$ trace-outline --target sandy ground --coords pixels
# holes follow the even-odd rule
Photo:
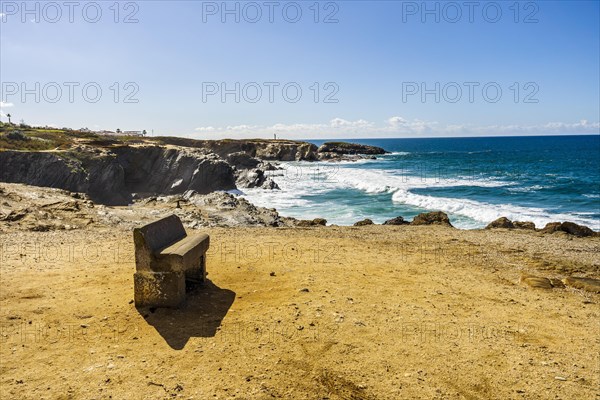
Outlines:
[[[212,398],[273,399],[600,399],[600,295],[572,289],[534,289],[518,284],[521,270],[549,277],[600,276],[600,238],[576,238],[525,231],[462,231],[444,227],[371,226],[302,228],[204,228],[212,237],[207,266],[210,284],[192,289],[182,310],[137,310],[133,305],[133,247],[131,230],[121,227],[38,232],[5,230],[1,235],[0,320],[2,331],[0,346],[1,399],[207,399]]]

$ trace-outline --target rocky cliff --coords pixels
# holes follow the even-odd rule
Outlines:
[[[217,154],[228,161],[235,154],[234,165],[238,161],[247,164],[248,160],[239,155],[243,155],[247,157],[268,161],[301,161],[340,160],[352,160],[360,156],[368,155],[370,156],[386,154],[386,150],[380,147],[346,142],[328,142],[319,147],[311,143],[301,141],[285,140],[267,140],[259,139],[237,140],[230,139],[218,140],[199,140],[171,137],[162,137],[155,139],[161,143],[202,149]]]
[[[33,129],[15,136],[10,132],[0,132],[0,181],[5,182],[57,188],[88,194],[95,202],[110,205],[130,204],[135,197],[179,194],[191,189],[202,195],[215,191],[242,188],[278,189],[278,185],[264,172],[269,169],[278,169],[268,161],[322,161],[355,160],[367,156],[386,153],[382,148],[357,144],[338,142],[327,143],[319,148],[314,144],[302,141],[253,139],[243,140],[200,140],[172,137],[141,138],[137,137],[106,137],[73,131],[47,132],[43,130]]]
[[[380,147],[360,144],[343,142],[326,142],[317,149],[318,153],[331,153],[341,155],[378,155],[385,154],[388,152],[386,150]]]
[[[159,146],[123,146],[107,149],[102,149],[80,146],[68,151],[42,152],[0,151],[0,181],[66,189],[70,191],[87,193],[96,202],[111,205],[122,205],[130,203],[134,195],[169,194],[176,194],[191,190],[204,194],[219,190],[235,189],[235,176],[233,168],[226,162],[215,155],[207,154],[190,149],[174,148]]]
[[[194,148],[199,148],[217,154],[223,158],[225,158],[234,153],[244,153],[251,157],[269,161],[314,161],[318,160],[318,149],[316,145],[307,142],[288,140],[268,140],[258,139],[236,140],[231,139],[215,140],[200,140],[172,137],[161,137],[156,140],[164,144],[169,144]]]

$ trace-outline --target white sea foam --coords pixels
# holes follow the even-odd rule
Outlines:
[[[511,220],[534,222],[538,228],[545,226],[548,222],[565,221],[569,221],[589,226],[594,229],[600,229],[599,221],[582,217],[578,215],[561,213],[551,213],[541,208],[525,207],[509,204],[492,204],[465,199],[461,199],[420,195],[405,191],[397,191],[392,197],[393,201],[396,202],[430,210],[438,210],[453,214],[464,216],[483,223],[488,223],[500,217],[506,217]]]
[[[532,185],[534,186],[516,187],[507,188],[508,191],[512,192],[521,193],[519,192],[525,193],[533,191],[535,191],[548,188],[547,186],[537,185]]]
[[[438,210],[450,213],[454,224],[460,228],[469,228],[480,227],[502,216],[512,220],[531,221],[541,228],[548,222],[561,221],[570,221],[586,225],[596,230],[600,230],[600,221],[578,214],[553,213],[541,208],[526,207],[510,204],[492,204],[473,200],[417,194],[412,190],[430,188],[447,188],[460,186],[471,187],[508,187],[513,190],[516,183],[497,180],[457,176],[457,177],[416,176],[380,169],[358,168],[336,163],[320,163],[293,162],[282,164],[284,171],[275,171],[274,179],[282,190],[244,189],[245,197],[258,206],[274,207],[284,215],[293,215],[301,218],[324,217],[334,223],[347,224],[354,222],[358,214],[349,207],[341,206],[332,200],[325,200],[322,196],[333,190],[341,190],[356,189],[368,194],[391,193],[393,203],[426,210]],[[537,185],[524,190],[538,190],[544,187]],[[370,216],[374,220],[378,220],[377,216]]]

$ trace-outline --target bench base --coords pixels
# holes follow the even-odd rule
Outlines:
[[[136,307],[178,307],[185,299],[186,288],[185,281],[185,272],[161,272],[141,271],[134,274],[134,299]]]
[[[185,277],[186,281],[191,282],[197,284],[206,282],[206,256],[205,254],[200,257],[200,266],[197,268],[185,270]]]

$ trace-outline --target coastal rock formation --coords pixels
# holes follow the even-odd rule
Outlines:
[[[132,202],[132,192],[142,195],[182,193],[190,189],[204,194],[219,190],[235,189],[234,171],[230,165],[216,156],[195,151],[191,149],[169,148],[161,146],[122,146],[103,150],[81,146],[71,151],[63,152],[32,152],[4,151],[0,152],[0,181],[59,188],[74,192],[87,193],[94,202],[111,205],[125,205]]]
[[[414,225],[443,225],[447,226],[452,227],[449,219],[446,213],[440,211],[434,212],[422,213],[414,217],[413,221],[409,224]]]
[[[484,229],[494,229],[498,228],[511,229],[519,229],[536,230],[534,222],[524,221],[512,221],[505,217],[500,217],[487,225]]]
[[[0,181],[18,183],[25,183],[30,185],[51,187],[64,189],[73,192],[85,192],[100,202],[117,203],[125,203],[129,200],[124,185],[125,171],[122,166],[118,163],[114,154],[76,158],[80,153],[23,152],[15,151],[1,151],[0,156]]]
[[[368,155],[379,155],[387,153],[383,148],[375,146],[371,146],[367,145],[343,142],[326,142],[318,148],[318,153],[332,153],[344,155],[355,155],[359,154]]]
[[[392,219],[388,220],[383,223],[383,225],[406,225],[410,224],[407,220],[406,222],[402,216],[399,216]]]
[[[283,142],[275,141],[274,143],[270,143],[266,146],[261,146],[257,148],[256,157],[265,160],[292,161],[313,161],[317,160],[316,151],[316,146],[310,143],[296,142]]]
[[[208,152],[214,153],[225,159],[231,154],[243,152],[251,157],[271,161],[314,161],[318,160],[317,153],[317,146],[307,142],[288,140],[273,140],[255,139],[235,140],[231,139],[215,140],[200,140],[172,137],[161,137],[154,139],[161,143],[166,144],[202,149]]]
[[[355,223],[354,222],[354,226],[363,226],[372,225],[374,224],[372,220],[370,219],[366,219],[359,221]]]
[[[139,225],[140,221],[152,220],[172,214],[178,215],[186,227],[195,229],[213,226],[235,227],[240,226],[296,226],[297,219],[280,216],[276,210],[255,206],[243,198],[224,192],[219,191],[208,194],[200,194],[193,190],[189,190],[182,194],[149,197],[137,200],[127,207],[113,207],[94,203],[81,193],[72,193],[65,190],[16,184],[2,183],[0,187],[0,233],[4,227],[33,231],[49,231],[81,229],[94,226],[132,228]]]
[[[354,161],[367,158],[372,159],[376,159],[375,155],[388,153],[385,150],[379,147],[343,142],[329,142],[322,145],[318,148],[318,158],[322,161]]]
[[[269,209],[255,206],[244,198],[225,192],[214,192],[207,195],[200,195],[196,194],[189,196],[189,202],[192,207],[191,210],[212,210],[199,220],[193,213],[185,213],[182,218],[191,228],[202,226],[269,226],[273,227],[284,226],[293,226],[296,221],[292,218],[281,217],[275,209]]]
[[[271,178],[266,176],[263,170],[259,169],[253,169],[249,170],[238,171],[237,176],[236,183],[238,187],[247,188],[258,188],[258,187],[271,190],[275,189],[280,190],[279,186]]]
[[[302,227],[317,226],[326,226],[327,222],[325,219],[321,218],[316,218],[312,220],[301,220],[297,221],[296,226]]]
[[[600,236],[600,233],[594,231],[588,227],[571,222],[553,222],[548,224],[540,231],[543,233],[566,232],[565,233],[579,237]]]
[[[486,229],[503,228],[508,229],[512,229],[515,227],[513,223],[508,218],[504,217],[501,217],[497,219],[488,224],[485,228]]]
[[[227,155],[226,159],[229,164],[239,169],[252,169],[257,167],[261,162],[260,160],[251,156],[247,153],[243,152],[236,152]]]
[[[514,221],[513,223],[515,228],[517,229],[536,230],[536,228],[535,223],[528,221]]]

